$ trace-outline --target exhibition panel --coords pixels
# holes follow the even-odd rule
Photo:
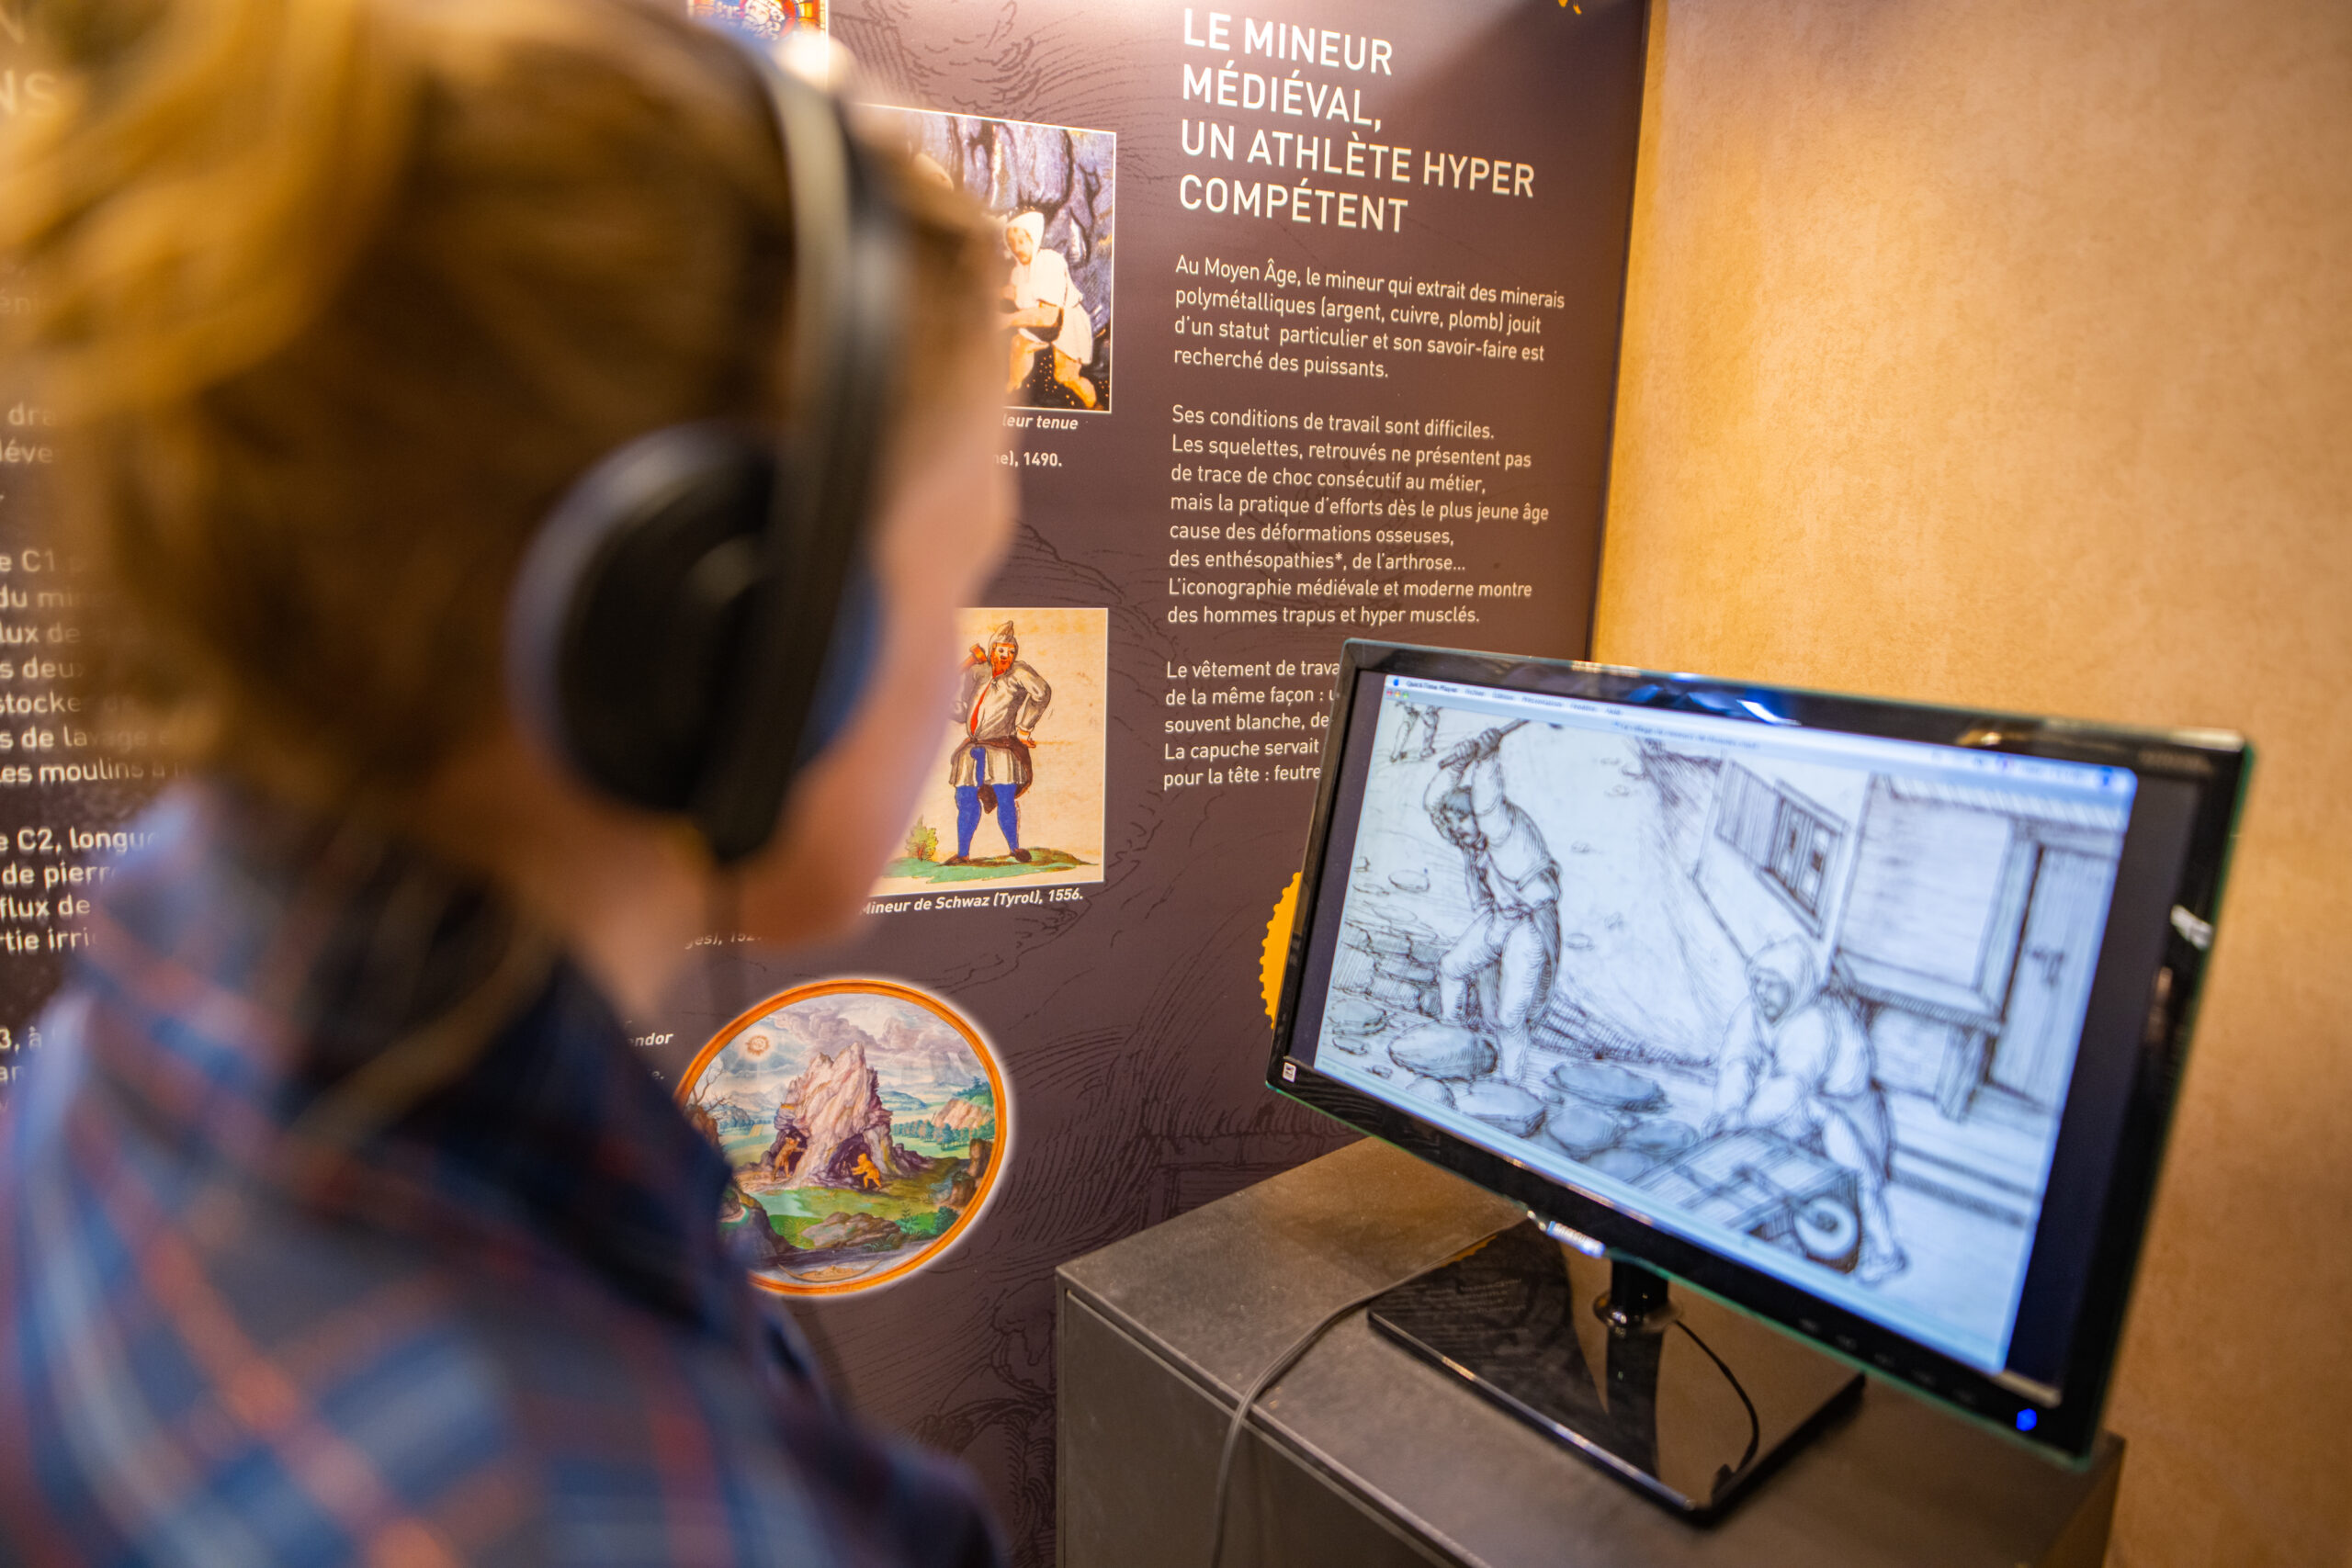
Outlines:
[[[862,130],[983,210],[1002,272],[1001,387],[1022,521],[1011,561],[958,626],[959,686],[944,711],[902,716],[935,760],[898,853],[876,870],[865,931],[834,950],[779,958],[716,930],[703,944],[710,973],[627,1023],[646,1064],[729,1158],[726,1235],[763,1280],[795,1295],[851,1398],[870,1414],[963,1455],[982,1472],[1023,1552],[1050,1549],[1052,1269],[1063,1259],[1331,1148],[1341,1134],[1262,1094],[1261,964],[1315,787],[1330,687],[1346,635],[1384,629],[1575,656],[1587,648],[1608,458],[1648,17],[1641,0],[1357,8],[1324,2],[1269,13],[1039,0],[996,7],[671,0],[789,52],[828,35],[854,55]],[[0,1100],[39,1055],[40,1008],[89,928],[86,895],[159,784],[139,735],[104,735],[78,695],[72,570],[44,543],[45,409],[11,406],[0,494]],[[566,631],[565,655],[626,694],[679,684],[649,639],[604,634],[594,616]],[[33,69],[13,9],[0,19],[1,114],[38,115],[62,85]],[[526,670],[525,689],[594,741],[570,691]],[[773,604],[752,620],[763,637],[803,630]],[[626,611],[634,578],[619,570],[605,594]],[[861,359],[833,390],[878,383]],[[627,779],[638,796],[676,782]]]
[[[1023,0],[1009,8],[833,4],[821,19],[859,64],[867,129],[986,210],[1004,272],[1002,383],[1022,506],[1012,559],[959,628],[960,681],[944,712],[905,716],[936,759],[900,848],[873,885],[867,930],[836,951],[786,959],[729,943],[718,998],[697,983],[633,1026],[648,1061],[729,1155],[730,1243],[804,1315],[859,1407],[961,1454],[983,1472],[1023,1554],[1051,1550],[1053,1268],[1067,1258],[1322,1153],[1345,1134],[1264,1095],[1261,967],[1270,920],[1294,876],[1343,638],[1381,630],[1573,657],[1587,648],[1611,424],[1647,18],[1635,2],[1244,9]],[[709,15],[788,39],[807,20],[760,4],[710,4]]]

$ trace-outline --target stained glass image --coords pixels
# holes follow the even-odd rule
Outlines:
[[[690,11],[694,16],[742,29],[759,37],[774,39],[804,27],[824,31],[828,23],[826,0],[689,0]]]

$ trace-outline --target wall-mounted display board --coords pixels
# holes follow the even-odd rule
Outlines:
[[[1644,57],[1641,0],[1463,0],[1445,6],[1304,3],[1261,14],[1155,3],[688,0],[757,30],[826,26],[858,56],[878,110],[873,123],[996,215],[1004,240],[1004,396],[1023,496],[1017,547],[987,603],[966,613],[964,680],[951,711],[904,716],[937,736],[937,767],[853,946],[786,960],[743,950],[737,996],[690,986],[664,1016],[636,1021],[647,1059],[737,1167],[723,1224],[758,1278],[788,1298],[858,1407],[969,1460],[987,1480],[1023,1562],[1050,1560],[1053,1504],[1052,1270],[1058,1262],[1329,1149],[1340,1134],[1265,1093],[1261,963],[1270,922],[1297,868],[1340,641],[1358,634],[1558,656],[1585,651],[1599,548]],[[9,393],[0,403],[0,1089],[39,1064],[35,1019],[84,929],[90,876],[156,784],[130,752],[106,749],[70,684],[72,577],[34,527],[51,446],[44,412]],[[0,8],[0,115],[36,112],[55,85],[28,72],[8,6]]]
[[[699,981],[639,1037],[655,1066],[712,1121],[739,1173],[729,1223],[762,1222],[744,1251],[794,1305],[861,1409],[969,1459],[988,1480],[1024,1562],[1050,1561],[1053,1506],[1052,1269],[1058,1262],[1332,1147],[1335,1131],[1265,1094],[1261,965],[1269,923],[1299,863],[1340,641],[1353,634],[1562,656],[1585,652],[1599,549],[1644,60],[1645,10],[1638,3],[1295,4],[1271,11],[1077,0],[837,0],[823,19],[863,66],[877,130],[994,213],[1004,235],[1006,421],[1019,432],[1020,540],[988,604],[967,614],[964,682],[951,712],[906,716],[937,736],[938,768],[854,946],[785,962],[746,953],[744,996],[707,1000]],[[700,0],[767,31],[800,24],[762,0]],[[756,1043],[770,1064],[752,1077],[713,1072]],[[985,1043],[967,1058],[937,1018]]]

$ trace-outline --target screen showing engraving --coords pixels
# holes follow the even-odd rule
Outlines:
[[[1983,1369],[2005,1363],[2136,784],[2129,771],[1796,728],[1761,709],[1746,717],[1669,712],[1390,676],[1383,682],[1332,971],[1311,1049],[1317,1068],[1459,1135]]]

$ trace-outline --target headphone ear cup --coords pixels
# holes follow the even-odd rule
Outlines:
[[[655,811],[682,812],[692,805],[735,680],[744,622],[762,569],[762,547],[777,481],[773,448],[725,426],[695,425],[656,432],[616,451],[578,481],[542,529],[519,572],[508,619],[508,683],[522,722],[587,782],[619,799]]]

